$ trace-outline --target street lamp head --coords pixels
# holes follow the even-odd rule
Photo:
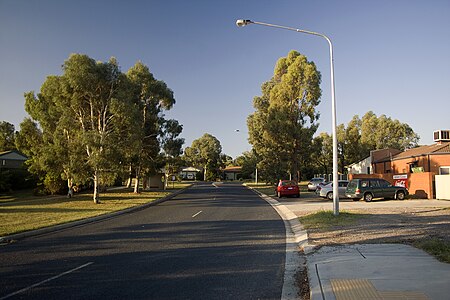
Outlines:
[[[238,27],[242,27],[252,23],[254,23],[250,20],[244,20],[240,19],[236,21],[236,24]]]

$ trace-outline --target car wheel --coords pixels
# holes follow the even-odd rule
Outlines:
[[[400,200],[404,200],[405,198],[405,193],[403,191],[399,191],[398,193],[397,191],[397,199]]]
[[[280,198],[282,197],[280,192],[277,192],[277,197]]]
[[[328,200],[333,200],[333,193],[332,192],[328,192],[326,196]]]
[[[367,202],[371,202],[373,198],[373,195],[370,193],[366,193],[364,196],[364,200]]]

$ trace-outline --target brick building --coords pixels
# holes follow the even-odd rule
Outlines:
[[[430,145],[422,146],[404,151],[381,161],[372,161],[373,172],[393,183],[395,182],[394,175],[403,175],[407,180],[407,186],[411,195],[421,198],[433,199],[436,194],[435,175],[450,175],[450,130],[440,130],[433,133],[436,144]]]

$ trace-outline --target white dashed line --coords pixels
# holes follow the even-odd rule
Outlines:
[[[9,294],[0,298],[0,300],[6,299],[16,295],[27,291],[31,289],[39,286],[46,283],[66,275],[93,264],[93,262],[90,262],[70,270],[42,281],[20,290]]]
[[[198,212],[191,217],[194,218],[200,214],[201,213],[203,212],[201,211]],[[0,298],[0,300],[1,300],[1,299]]]

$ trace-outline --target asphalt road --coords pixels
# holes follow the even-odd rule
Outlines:
[[[275,211],[264,201],[251,191],[239,185],[220,185],[202,184],[189,189],[170,200],[155,206],[109,219],[19,241],[12,244],[0,246],[0,299],[279,299],[282,291],[285,257],[285,230],[283,222]]]

